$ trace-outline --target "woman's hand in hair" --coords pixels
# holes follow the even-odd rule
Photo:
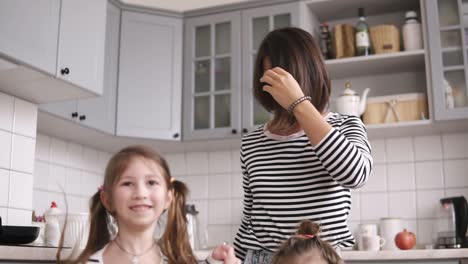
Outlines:
[[[288,107],[298,99],[304,96],[304,94],[301,88],[298,83],[290,73],[286,71],[279,67],[275,67],[266,71],[259,81],[267,84],[263,86],[263,91],[267,92],[272,95],[276,102],[280,104],[284,109],[288,109]]]
[[[211,255],[211,257],[215,260],[223,261],[224,264],[241,264],[241,261],[237,258],[236,257],[234,253],[234,249],[232,246],[224,244],[219,246],[214,249]]]

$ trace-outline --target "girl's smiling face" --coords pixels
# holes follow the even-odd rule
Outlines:
[[[130,162],[127,168],[113,186],[112,199],[112,211],[118,222],[119,228],[124,225],[130,228],[144,229],[151,225],[155,226],[163,211],[168,208],[172,200],[172,193],[168,190],[163,169],[153,161],[142,157],[134,157]]]

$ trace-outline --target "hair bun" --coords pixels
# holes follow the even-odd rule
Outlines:
[[[318,224],[312,221],[308,220],[304,220],[300,222],[297,233],[299,235],[317,235],[320,230],[320,228]]]

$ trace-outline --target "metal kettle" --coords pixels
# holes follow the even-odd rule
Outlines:
[[[200,220],[198,216],[199,212],[196,210],[195,205],[191,204],[187,204],[185,208],[185,213],[187,221],[187,230],[189,237],[189,241],[191,246],[193,250],[203,249],[207,247],[207,232],[206,227]]]
[[[438,215],[436,223],[437,223],[437,235],[436,248],[468,248],[467,230],[468,224],[468,203],[464,196],[459,196],[457,197],[449,197],[440,199],[441,206]]]

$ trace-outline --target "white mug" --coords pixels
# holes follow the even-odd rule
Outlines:
[[[379,251],[381,247],[385,245],[385,239],[377,235],[365,235],[361,237],[362,246],[362,250],[367,251]]]
[[[377,224],[360,224],[359,227],[359,234],[360,236],[367,235],[375,235],[379,234],[377,232],[378,228]]]
[[[395,237],[403,228],[402,220],[399,218],[381,218],[380,223],[380,235],[388,242],[383,246],[383,250],[399,250],[396,245],[394,241]]]

